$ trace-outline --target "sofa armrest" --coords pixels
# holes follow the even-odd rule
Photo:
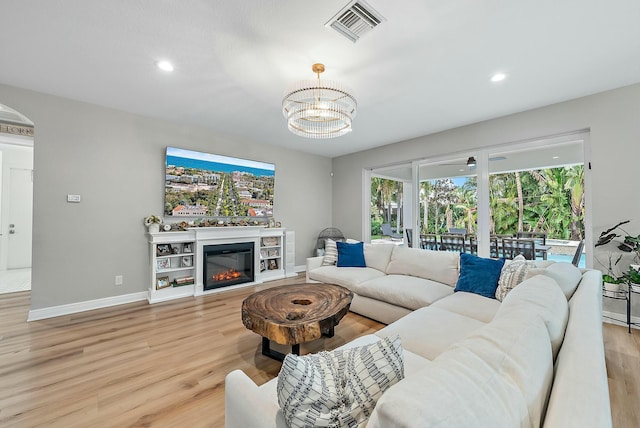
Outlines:
[[[277,403],[272,401],[273,397],[269,398],[272,394],[266,394],[241,370],[234,370],[227,375],[225,379],[225,428],[263,428],[286,427],[283,417],[279,412],[279,407]]]
[[[324,258],[323,256],[319,256],[317,257],[311,257],[306,259],[306,282],[308,283],[319,282],[317,281],[311,280],[309,277],[309,271],[313,270],[322,266],[322,263]]]

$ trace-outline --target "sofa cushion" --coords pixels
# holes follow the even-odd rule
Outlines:
[[[361,347],[301,356],[289,354],[285,357],[277,382],[278,402],[289,427],[331,426],[336,427],[364,427],[380,396],[385,391],[404,377],[404,372],[400,337],[386,339]]]
[[[464,291],[478,294],[485,297],[494,298],[501,270],[504,264],[504,259],[492,259],[479,257],[471,254],[463,253],[460,256],[460,275],[454,291]]]
[[[325,239],[325,251],[323,260],[322,265],[325,266],[331,266],[336,265],[337,261],[337,255],[338,257],[336,241],[329,239]]]
[[[498,301],[502,301],[510,291],[523,281],[524,281],[529,270],[536,267],[535,262],[526,260],[523,255],[517,255],[514,259],[507,263],[505,263],[501,271],[497,289],[496,288],[495,297]]]
[[[369,422],[368,428],[401,427],[539,427],[553,376],[553,369],[549,339],[545,326],[537,315],[532,313],[512,314],[501,319],[497,319],[479,329],[469,337],[454,345],[418,373],[393,386],[379,400]]]
[[[554,360],[562,343],[569,315],[568,304],[563,292],[555,281],[547,276],[539,275],[525,281],[510,292],[500,306],[495,316],[494,320],[519,313],[532,313],[542,319],[548,331]]]
[[[494,317],[497,311],[500,306],[500,302],[495,299],[487,298],[474,293],[462,292],[458,292],[439,300],[432,304],[432,306],[472,318],[485,323],[490,322]]]
[[[383,301],[399,306],[414,310],[429,305],[438,300],[453,293],[452,288],[444,284],[426,279],[408,276],[398,275],[387,275],[385,276],[362,282],[354,286],[353,291],[362,296],[368,297]]]
[[[530,269],[527,274],[527,279],[536,275],[545,275],[554,279],[558,284],[564,293],[567,300],[571,298],[582,278],[581,270],[569,263],[563,262],[554,263],[545,268]]]
[[[366,267],[362,242],[354,243],[337,242],[336,244],[338,253],[337,264],[338,267],[360,267],[362,268]]]
[[[428,279],[446,284],[452,287],[455,286],[458,276],[459,253],[426,250],[413,248],[406,248],[397,246],[392,250],[391,259],[386,270],[386,274],[408,275]]]
[[[392,337],[398,334],[402,339],[404,349],[417,354],[430,360],[434,359],[454,343],[468,336],[486,324],[477,320],[442,309],[431,306],[417,310],[396,321],[375,333],[378,337]]]
[[[358,283],[376,278],[385,276],[384,272],[371,268],[357,268],[349,267],[339,268],[336,266],[322,266],[308,272],[309,278],[316,281],[344,286],[345,287],[352,291],[357,292],[354,288]]]
[[[364,254],[367,267],[370,267],[378,270],[385,273],[390,260],[392,252],[396,245],[392,244],[374,244],[364,243]]]

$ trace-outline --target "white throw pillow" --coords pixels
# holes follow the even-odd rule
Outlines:
[[[582,272],[572,264],[564,262],[560,262],[558,263],[554,263],[545,268],[538,268],[530,269],[527,274],[526,279],[530,278],[536,275],[545,275],[555,280],[563,292],[567,300],[570,300],[579,284],[582,278]]]
[[[527,261],[523,255],[518,255],[509,263],[505,263],[502,269],[498,283],[498,286],[496,290],[495,297],[498,301],[502,301],[512,289],[525,280],[528,271],[536,266],[533,261]]]
[[[337,261],[338,253],[337,248],[336,241],[329,239],[325,239],[325,252],[322,264],[322,266],[329,266],[336,265]]]
[[[277,380],[277,389],[278,401],[288,427],[341,427],[360,428],[365,426],[378,400],[388,388],[404,378],[404,367],[400,337],[395,335],[365,346],[302,356],[290,354],[286,356]]]

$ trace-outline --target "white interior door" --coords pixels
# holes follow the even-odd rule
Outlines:
[[[8,269],[31,268],[32,240],[32,218],[33,192],[32,169],[11,168],[10,173],[10,190],[9,209],[7,226],[8,242],[7,265]]]

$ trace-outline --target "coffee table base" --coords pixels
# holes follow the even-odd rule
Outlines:
[[[282,353],[271,349],[270,344],[270,340],[266,337],[262,337],[262,349],[261,351],[262,355],[269,357],[278,361],[283,361],[286,356],[287,355]],[[300,355],[300,344],[293,344],[291,353],[296,355]],[[334,336],[334,326],[325,335],[323,332],[323,336],[330,338]]]

